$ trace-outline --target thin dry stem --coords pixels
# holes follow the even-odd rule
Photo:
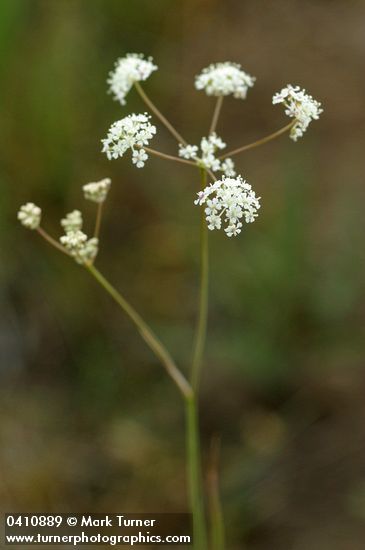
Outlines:
[[[185,399],[190,399],[192,395],[192,390],[191,386],[177,366],[167,350],[148,325],[131,305],[109,282],[93,265],[87,263],[86,267],[89,271],[99,283],[103,287],[122,309],[136,326],[142,338],[162,363],[168,374],[181,392]]]
[[[65,254],[69,256],[70,256],[69,252],[56,240],[47,233],[43,228],[39,226],[37,229],[38,234],[42,236],[47,242],[60,251]]]
[[[177,130],[173,126],[159,110],[150,99],[145,92],[139,82],[135,82],[135,86],[139,94],[143,100],[149,108],[155,115],[165,126],[178,142],[187,145],[187,143]]]
[[[240,153],[247,150],[257,147],[266,143],[278,137],[288,131],[293,127],[297,120],[293,120],[287,125],[275,132],[256,141],[246,145],[242,146],[219,157],[221,159],[227,158]]]
[[[217,181],[217,179],[213,172],[209,169],[205,169],[206,171],[210,176],[213,180],[213,181]]]
[[[210,135],[214,132],[215,132],[219,117],[220,114],[223,101],[223,96],[219,96],[216,102],[212,120],[211,125],[209,132]]]
[[[100,229],[102,216],[103,206],[103,202],[99,202],[97,206],[96,218],[95,223],[94,234],[94,238],[99,238]]]
[[[167,154],[161,152],[147,147],[143,147],[144,150],[148,152],[152,155],[165,159],[170,160],[181,163],[187,164],[192,166],[196,166],[196,163],[192,161],[171,155]]]

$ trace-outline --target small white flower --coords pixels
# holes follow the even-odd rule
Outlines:
[[[38,228],[40,224],[41,218],[41,208],[30,202],[22,206],[21,207],[18,212],[17,217],[21,224],[27,228],[33,230]]]
[[[194,159],[194,161],[197,157],[198,151],[198,147],[195,145],[186,145],[179,144],[179,156],[185,159],[189,160],[190,159]]]
[[[231,237],[232,236],[236,236],[241,232],[242,224],[243,223],[239,222],[235,224],[233,224],[228,226],[225,231],[226,231],[227,236]]]
[[[80,230],[73,231],[67,231],[65,235],[60,237],[60,241],[65,247],[65,248],[71,252],[75,249],[77,249],[83,246],[87,239],[87,235]]]
[[[84,246],[80,248],[74,256],[76,262],[80,264],[86,264],[94,261],[97,255],[98,251],[98,246],[99,242],[98,238],[90,238],[85,242]]]
[[[250,185],[240,176],[234,178],[223,176],[221,180],[218,180],[198,193],[198,197],[194,202],[195,205],[205,206],[204,210],[209,230],[221,229],[223,221],[226,225],[224,231],[229,237],[238,235],[241,231],[243,221],[250,223],[256,219],[258,211],[260,207],[260,198],[256,197],[255,193]]]
[[[65,218],[61,219],[61,225],[67,233],[67,231],[74,231],[81,230],[83,222],[82,215],[80,211],[79,210],[75,210],[65,215]]]
[[[197,194],[198,197],[194,202],[195,205],[199,205],[201,206],[206,200],[210,193],[209,186],[202,191],[199,191]]]
[[[208,224],[208,229],[210,230],[221,229],[222,221],[220,216],[214,213],[212,214],[206,216],[206,217]]]
[[[212,198],[214,199],[210,199],[206,200],[206,205],[205,212],[207,215],[211,215],[216,214],[222,209],[222,205],[221,204],[217,198]]]
[[[199,147],[196,145],[179,145],[179,156],[186,159],[192,159],[196,161],[198,165],[214,172],[220,171],[224,172],[227,176],[232,176],[236,175],[234,168],[234,162],[230,159],[226,159],[223,163],[216,155],[217,151],[226,148],[226,143],[214,132],[207,137],[202,137],[200,144],[200,155],[199,152]]]
[[[203,156],[201,160],[201,165],[205,168],[211,169],[214,172],[219,171],[221,167],[221,163],[220,160],[215,157],[213,153],[208,153],[204,155]]]
[[[111,72],[107,81],[110,88],[110,92],[114,95],[114,99],[118,100],[123,106],[126,103],[125,98],[135,82],[144,81],[150,76],[153,71],[157,70],[157,66],[153,62],[152,58],[144,59],[143,54],[129,53],[124,57],[117,60],[114,71]]]
[[[239,64],[228,62],[221,63],[212,64],[204,69],[195,79],[195,87],[199,90],[205,90],[206,94],[212,96],[223,96],[232,95],[236,98],[245,99],[247,95],[248,88],[254,86],[255,78],[244,72]]]
[[[229,177],[233,177],[237,175],[236,174],[234,163],[231,158],[227,158],[222,162],[221,166],[221,170],[225,173],[224,174]]]
[[[139,167],[147,160],[148,156],[145,150],[141,156],[141,160],[135,163],[133,159],[135,157],[135,152],[146,146],[156,133],[156,127],[150,123],[150,116],[146,114],[131,114],[112,124],[107,134],[107,138],[102,140],[103,145],[102,152],[106,153],[109,160],[118,158],[123,156],[128,149],[132,149],[132,161]]]
[[[321,107],[321,103],[313,99],[313,97],[307,94],[306,91],[298,86],[287,85],[287,86],[273,96],[273,104],[283,103],[285,107],[285,114],[291,118],[297,119],[290,132],[290,136],[292,140],[297,141],[298,137],[302,137],[312,120],[316,120],[323,111]]]
[[[74,231],[67,231],[65,235],[60,238],[61,243],[71,255],[77,263],[84,265],[93,261],[98,253],[98,239],[94,238],[88,239],[87,235],[79,230]]]
[[[85,199],[89,200],[93,202],[100,203],[104,202],[106,198],[111,185],[111,178],[105,178],[97,182],[92,182],[84,185],[83,188]]]
[[[208,139],[210,144],[217,149],[223,149],[226,147],[226,143],[214,132],[212,133],[211,133]]]
[[[136,166],[138,168],[143,168],[145,164],[145,162],[148,158],[148,156],[145,150],[144,149],[140,149],[138,150],[134,150],[132,156],[132,161]]]
[[[223,150],[226,146],[226,145],[220,137],[214,132],[207,137],[203,137],[201,141],[200,147],[203,153],[207,155],[211,153],[215,153],[217,149]]]

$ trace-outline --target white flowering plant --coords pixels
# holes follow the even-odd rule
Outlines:
[[[150,154],[169,161],[196,167],[201,176],[201,186],[191,198],[191,204],[201,208],[200,241],[200,294],[190,374],[185,373],[176,363],[171,354],[142,317],[125,298],[105,277],[95,265],[100,243],[100,234],[103,206],[110,192],[111,182],[109,178],[83,185],[84,198],[96,205],[95,227],[92,235],[88,236],[83,230],[83,217],[81,211],[74,210],[61,219],[62,234],[59,239],[52,237],[41,225],[42,213],[40,207],[28,202],[19,209],[18,219],[25,227],[38,232],[46,241],[85,268],[108,293],[135,325],[142,338],[161,363],[183,397],[186,409],[188,484],[191,510],[193,515],[194,545],[195,550],[205,550],[209,547],[201,475],[199,428],[197,406],[207,329],[209,256],[208,231],[223,230],[227,237],[238,236],[246,224],[252,224],[257,218],[261,203],[251,185],[238,172],[231,157],[264,144],[286,133],[295,141],[304,134],[312,120],[317,120],[322,111],[321,104],[297,86],[288,85],[273,96],[273,104],[284,103],[285,114],[291,118],[290,123],[265,137],[227,152],[223,152],[228,146],[216,132],[224,98],[230,96],[245,101],[249,88],[253,87],[255,79],[243,70],[240,65],[228,62],[213,64],[202,70],[195,80],[195,88],[216,99],[208,134],[201,138],[199,145],[189,144],[149,98],[141,84],[147,80],[157,69],[152,58],[146,58],[141,54],[128,54],[118,60],[108,79],[110,93],[122,105],[126,105],[128,93],[135,89],[151,113],[132,113],[113,123],[102,141],[102,152],[112,161],[122,158],[129,149],[132,154],[132,163],[138,168],[143,168]],[[164,125],[177,141],[177,154],[173,155],[150,147],[150,141],[156,137],[157,127],[151,122],[152,117]],[[214,540],[215,548],[223,548],[223,523],[220,506],[216,506],[211,521],[214,533],[219,533],[220,541]]]
[[[297,141],[298,137],[302,137],[312,120],[317,120],[323,111],[319,102],[314,100],[312,96],[307,94],[306,91],[298,86],[287,85],[287,86],[273,96],[273,104],[283,103],[285,107],[285,114],[294,119],[293,125],[290,131],[290,136],[293,141]]]

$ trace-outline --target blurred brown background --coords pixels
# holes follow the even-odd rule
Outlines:
[[[0,283],[0,500],[5,511],[185,511],[183,408],[179,396],[126,319],[88,274],[17,224],[17,207],[30,199],[42,207],[45,228],[59,236],[59,219],[69,210],[80,207],[93,224],[93,207],[82,200],[81,185],[110,175],[114,182],[105,213],[98,266],[148,319],[185,370],[189,365],[196,308],[199,211],[191,205],[198,185],[195,170],[151,158],[143,171],[133,168],[128,157],[110,163],[100,152],[100,142],[111,122],[132,111],[146,110],[134,92],[123,109],[106,94],[106,78],[116,58],[132,50],[153,56],[160,69],[145,84],[150,95],[191,144],[207,133],[214,101],[193,89],[193,76],[210,62],[233,60],[258,78],[246,101],[227,99],[217,131],[232,147],[251,142],[288,122],[280,106],[271,106],[272,94],[288,83],[303,85],[325,107],[321,120],[312,124],[304,138],[293,144],[287,136],[237,158],[239,169],[262,198],[261,217],[238,238],[229,240],[218,232],[211,234],[211,297],[209,331],[201,407],[205,463],[212,434],[222,434],[221,483],[229,549],[278,550],[363,550],[365,537],[364,340],[364,234],[365,2],[352,0],[174,0],[1,0],[0,7],[1,120]],[[176,154],[176,144],[161,127],[153,147]]]

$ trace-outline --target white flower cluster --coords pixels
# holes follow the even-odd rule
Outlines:
[[[199,90],[205,90],[206,94],[210,96],[223,96],[232,95],[236,98],[245,99],[247,95],[248,88],[253,86],[256,79],[243,71],[240,65],[232,62],[218,63],[212,64],[204,69],[195,79],[195,87]]]
[[[104,202],[106,198],[111,185],[111,178],[105,178],[97,182],[92,182],[87,184],[83,186],[84,195],[86,199],[96,203],[100,203]]]
[[[67,232],[80,230],[82,227],[83,221],[81,212],[79,210],[75,210],[65,215],[65,218],[61,219],[61,225],[64,229]]]
[[[150,123],[150,116],[146,114],[131,114],[112,124],[107,134],[107,138],[102,140],[103,146],[102,152],[106,153],[109,160],[118,158],[123,156],[128,149],[132,149],[132,160],[137,168],[142,168],[148,158],[148,156],[143,146],[146,146],[156,133],[156,127]]]
[[[234,178],[224,177],[220,180],[218,180],[197,194],[198,198],[193,203],[200,206],[205,205],[205,213],[209,230],[221,229],[223,220],[226,223],[225,232],[229,237],[238,235],[241,231],[243,219],[247,223],[252,223],[258,215],[257,212],[260,207],[259,199],[255,194],[250,184],[243,180],[241,176]]]
[[[222,140],[216,133],[212,133],[209,137],[203,137],[200,144],[200,149],[201,153],[199,155],[199,147],[196,145],[179,145],[179,156],[186,159],[196,161],[198,165],[211,170],[214,172],[221,171],[227,176],[231,177],[236,175],[234,164],[232,160],[228,158],[223,161],[216,157],[216,152],[225,148],[226,144]]]
[[[40,224],[41,218],[41,208],[37,206],[33,203],[28,202],[20,208],[18,212],[17,217],[21,224],[27,228],[33,230],[38,228]]]
[[[287,86],[273,96],[273,104],[283,103],[285,107],[285,114],[292,118],[297,119],[290,133],[290,138],[297,142],[298,137],[302,137],[312,120],[318,119],[320,114],[323,112],[320,102],[314,100],[312,96],[308,95],[304,89],[302,89],[298,86],[287,85]]]
[[[66,231],[66,234],[59,239],[61,243],[71,255],[77,263],[84,265],[93,262],[98,252],[98,239],[94,238],[88,239],[87,235],[78,229],[76,230]]]
[[[152,58],[144,59],[143,54],[129,53],[124,57],[117,60],[114,71],[111,72],[107,81],[110,87],[110,91],[119,102],[123,105],[126,103],[125,98],[135,82],[146,80],[153,71],[157,70],[157,66],[153,64]]]

